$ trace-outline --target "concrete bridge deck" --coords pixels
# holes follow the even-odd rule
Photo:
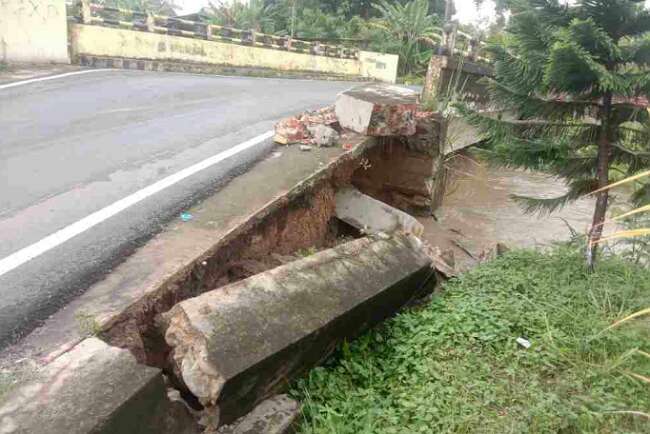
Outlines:
[[[277,119],[306,109],[319,107],[332,102],[337,92],[349,87],[350,83],[204,76],[181,74],[115,70],[97,71],[0,89],[0,192],[0,342],[5,343],[35,326],[114,267],[119,260],[160,230],[162,225],[213,191],[245,167],[266,154],[273,146],[270,139],[260,136],[270,131]],[[229,159],[216,163],[181,180],[154,194],[141,191],[165,179],[256,137],[256,143]],[[136,203],[111,216],[119,207],[105,209],[137,192]],[[78,223],[90,215],[99,212],[93,226]],[[72,224],[78,235],[62,243]]]

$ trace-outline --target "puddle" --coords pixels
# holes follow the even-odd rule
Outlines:
[[[431,217],[417,218],[425,227],[424,239],[444,250],[453,249],[457,267],[462,270],[475,264],[482,253],[495,247],[497,241],[511,247],[533,247],[548,246],[554,241],[568,240],[571,234],[569,226],[579,233],[586,233],[590,223],[594,205],[594,199],[581,199],[549,215],[526,214],[509,196],[515,194],[537,197],[556,197],[567,191],[562,181],[542,173],[490,167],[466,154],[459,154],[449,162],[451,180],[442,207],[434,213],[438,221]]]

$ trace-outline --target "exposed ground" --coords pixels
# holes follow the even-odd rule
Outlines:
[[[648,321],[630,322],[609,331],[602,332],[612,322],[650,304],[650,271],[611,259],[603,261],[594,274],[586,274],[581,253],[574,248],[561,248],[545,253],[534,251],[514,251],[478,267],[445,285],[444,293],[426,305],[403,313],[352,343],[343,345],[337,355],[295,385],[294,395],[304,401],[304,419],[299,432],[312,434],[449,432],[470,433],[549,433],[553,432],[646,433],[649,425],[650,396],[647,392],[647,378],[650,374],[650,329]],[[516,339],[524,338],[532,344],[526,350]]]

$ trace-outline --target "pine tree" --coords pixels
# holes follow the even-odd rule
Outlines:
[[[502,45],[491,47],[495,62],[495,76],[487,81],[492,100],[503,112],[499,117],[489,117],[464,107],[459,108],[469,121],[485,132],[488,158],[494,163],[519,168],[546,171],[565,179],[568,189],[566,194],[553,198],[514,197],[530,212],[551,212],[568,203],[608,185],[611,172],[616,171],[628,176],[650,166],[650,133],[641,126],[648,121],[648,96],[650,92],[650,13],[641,1],[621,0],[580,0],[571,5],[552,0],[521,0],[512,3],[512,14]],[[588,235],[587,264],[593,267],[608,205],[608,190],[597,192],[592,224]],[[634,200],[650,199],[650,186],[637,189]]]

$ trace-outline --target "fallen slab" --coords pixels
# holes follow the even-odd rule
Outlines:
[[[352,338],[391,315],[420,292],[431,276],[430,259],[424,252],[418,238],[409,235],[397,234],[391,237],[361,238],[206,293],[179,303],[164,315],[167,324],[165,338],[172,349],[171,357],[174,370],[190,391],[205,405],[213,409],[222,424],[230,423],[253,408],[256,403],[282,390],[291,379],[322,361],[341,340]]]
[[[0,434],[62,434],[87,433],[190,434],[199,432],[197,424],[184,406],[167,398],[166,388],[161,370],[137,364],[135,359],[128,351],[113,347],[96,338],[88,338],[68,352],[51,363],[33,379],[15,390],[0,402]]]
[[[424,229],[423,225],[410,215],[387,204],[362,193],[354,188],[344,188],[337,192],[335,198],[336,206],[335,211],[337,217],[356,228],[366,233],[380,233],[378,232],[390,233],[400,230],[417,236],[421,236]]]
[[[413,136],[416,132],[416,120],[415,115],[417,110],[419,97],[417,93],[409,88],[392,85],[372,84],[365,84],[343,92],[338,95],[335,106],[335,113],[341,127],[349,129],[358,133],[370,136]]]
[[[205,434],[209,434],[213,432],[217,434],[283,434],[291,432],[294,424],[297,420],[300,414],[300,404],[286,395],[277,395],[260,403],[253,411],[239,419],[233,424],[223,426],[216,431],[206,431]]]

